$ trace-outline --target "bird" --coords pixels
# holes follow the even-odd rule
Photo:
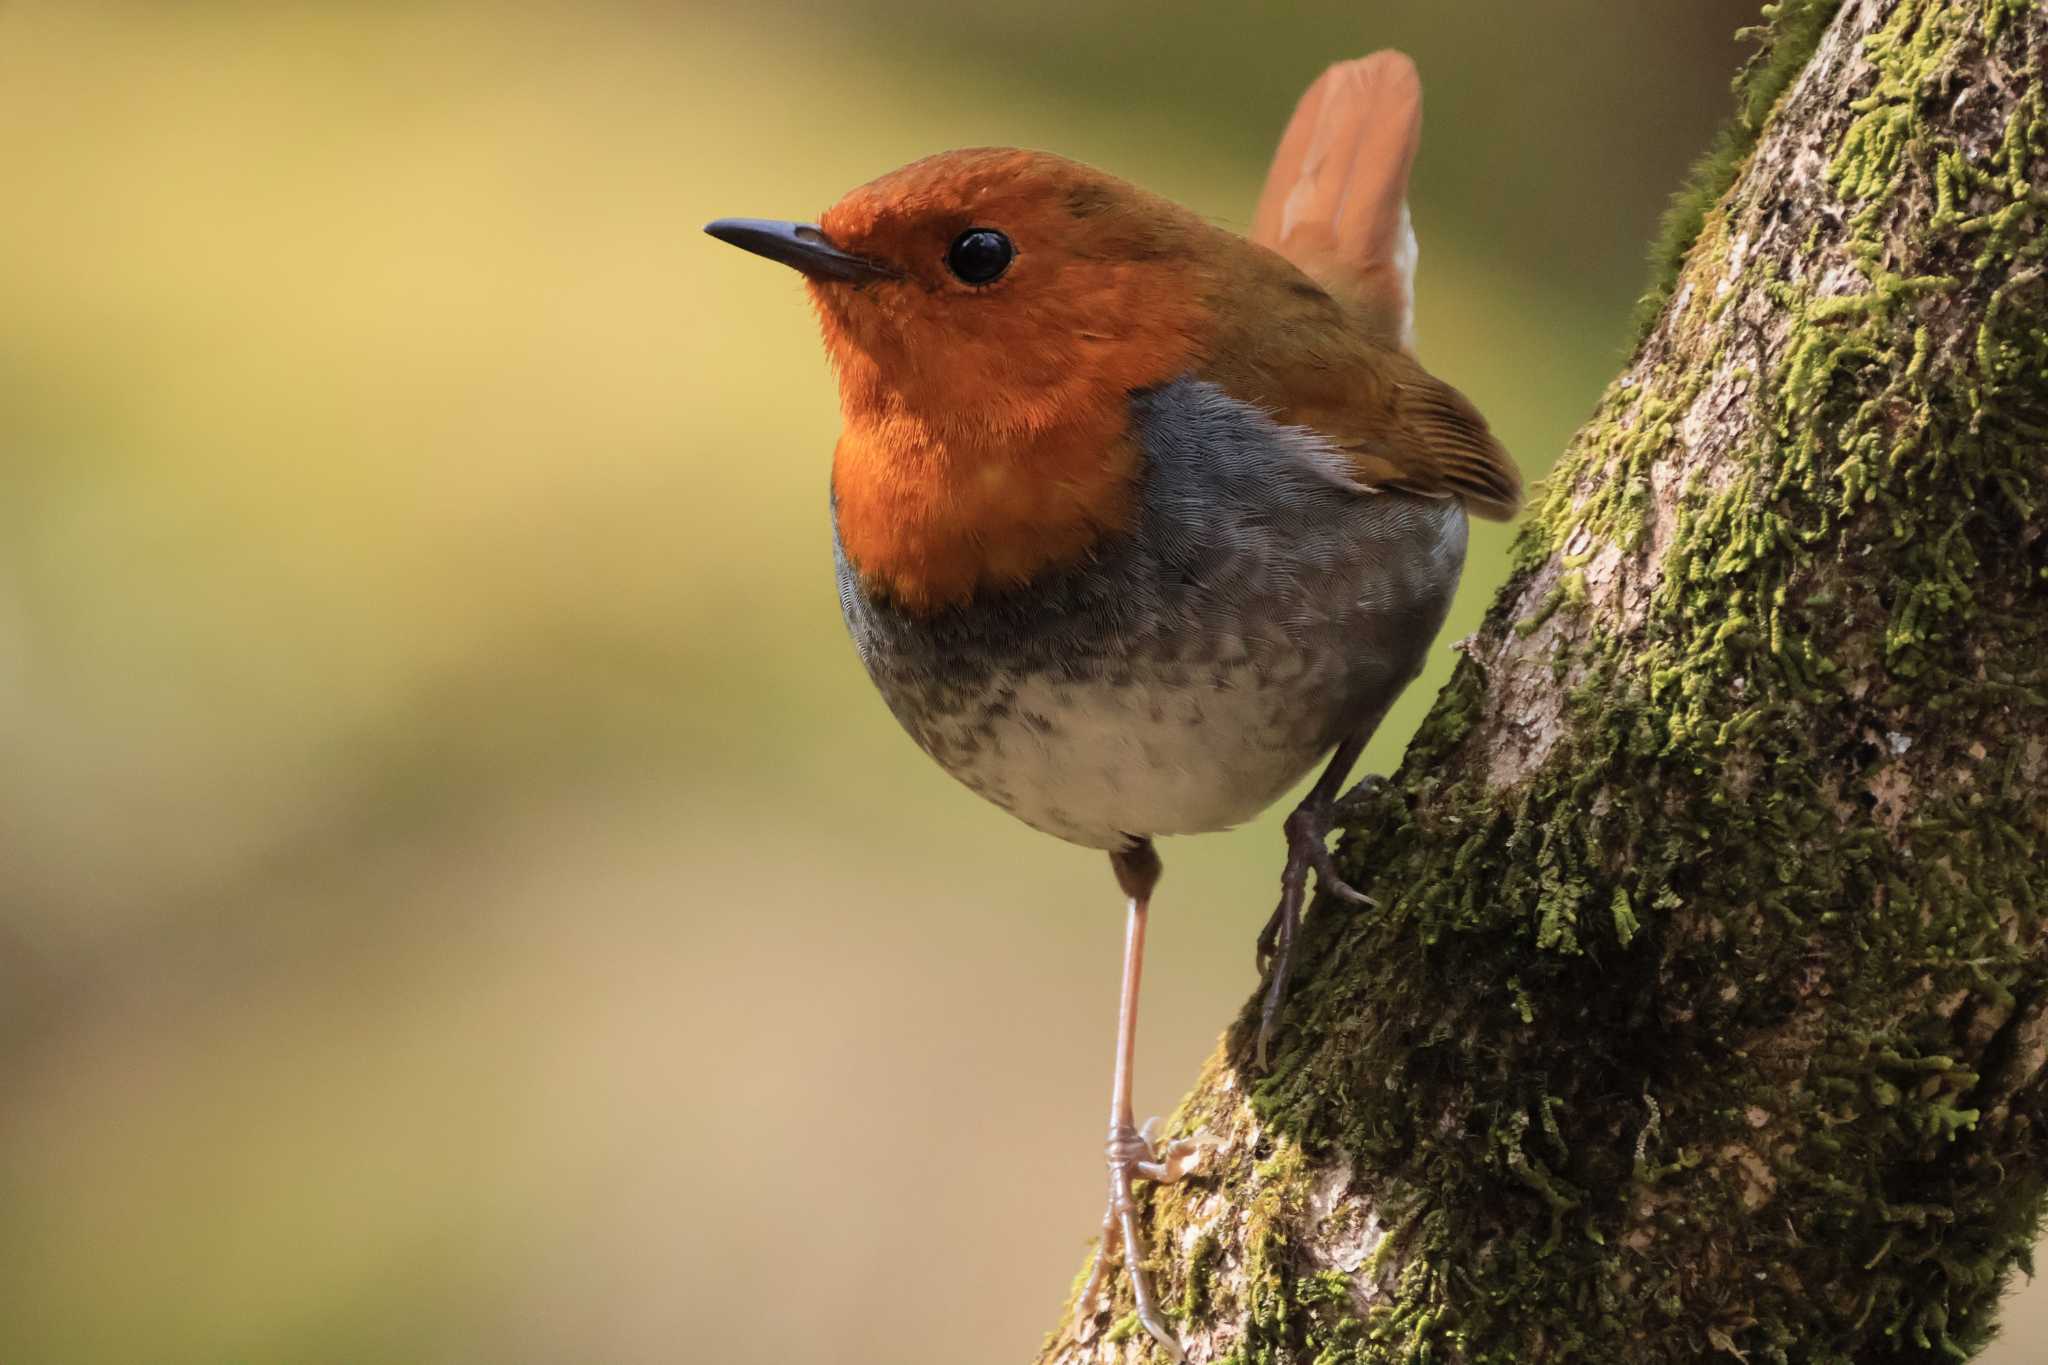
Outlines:
[[[1288,818],[1280,897],[1254,955],[1265,977],[1254,1063],[1264,1070],[1277,1036],[1310,870],[1331,896],[1370,904],[1336,869],[1327,841],[1345,778],[1441,629],[1465,560],[1469,515],[1508,520],[1522,499],[1517,468],[1471,400],[1424,369],[1413,352],[1414,235],[1406,197],[1420,134],[1421,84],[1412,60],[1391,49],[1331,66],[1307,88],[1285,128],[1245,236],[1109,173],[1044,151],[981,147],[935,154],[850,191],[813,223],[731,217],[705,231],[802,274],[838,384],[843,428],[831,460],[830,507],[840,608],[863,666],[901,727],[951,776],[1031,827],[1107,855],[1124,900],[1124,940],[1107,1141],[1108,1197],[1098,1251],[1074,1312],[1077,1334],[1095,1330],[1119,1251],[1139,1322],[1171,1360],[1186,1358],[1149,1282],[1134,1181],[1177,1181],[1202,1163],[1201,1136],[1162,1142],[1133,1122],[1133,1070],[1143,952],[1164,837],[1225,830],[1267,809],[1323,762],[1321,774]]]

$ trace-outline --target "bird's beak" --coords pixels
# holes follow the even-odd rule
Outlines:
[[[813,279],[829,279],[859,284],[900,277],[898,272],[882,264],[839,250],[816,225],[780,221],[737,218],[724,218],[708,224],[704,231],[717,239],[794,268]]]

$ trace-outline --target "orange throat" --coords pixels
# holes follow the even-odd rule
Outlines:
[[[1141,458],[1120,405],[1106,405],[1044,429],[1009,432],[980,427],[948,433],[901,411],[849,422],[834,452],[833,483],[839,537],[845,553],[866,589],[913,613],[926,614],[965,603],[978,593],[1017,587],[1044,573],[1084,562],[1105,539],[1125,531],[1134,519]]]

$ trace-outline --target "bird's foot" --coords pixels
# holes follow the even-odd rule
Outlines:
[[[1332,819],[1340,817],[1351,821],[1369,811],[1376,800],[1390,789],[1387,777],[1377,774],[1367,774],[1359,779],[1349,790],[1337,798],[1331,808]]]
[[[1354,904],[1373,905],[1373,900],[1350,885],[1336,869],[1327,841],[1337,806],[1349,804],[1377,780],[1369,777],[1339,803],[1306,801],[1288,816],[1284,825],[1288,846],[1279,904],[1259,936],[1256,949],[1258,966],[1267,978],[1256,1044],[1256,1066],[1264,1071],[1291,973],[1294,945],[1303,906],[1308,870],[1315,869],[1318,888]]]
[[[1205,1134],[1162,1143],[1155,1139],[1160,1120],[1153,1118],[1137,1129],[1126,1124],[1113,1127],[1105,1145],[1110,1194],[1102,1225],[1102,1239],[1086,1283],[1076,1301],[1073,1316],[1075,1338],[1084,1342],[1093,1337],[1101,1314],[1109,1307],[1108,1281],[1110,1260],[1120,1251],[1131,1283],[1138,1321],[1171,1362],[1184,1362],[1186,1357],[1173,1330],[1158,1307],[1145,1265],[1146,1243],[1140,1232],[1133,1183],[1140,1178],[1159,1184],[1173,1184],[1198,1168],[1213,1143]]]

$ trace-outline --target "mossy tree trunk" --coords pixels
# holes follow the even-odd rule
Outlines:
[[[1272,1074],[1254,1076],[1242,1019],[1175,1121],[1222,1139],[1208,1176],[1149,1196],[1157,1276],[1195,1362],[1874,1362],[1959,1359],[1987,1337],[2003,1280],[2025,1258],[2048,1187],[2048,436],[2048,7],[2031,0],[1787,0],[1748,79],[1754,127],[1734,133],[1642,347],[1559,463],[1521,539],[1516,570],[1392,783],[1349,806],[1341,862],[1377,908],[1317,905]],[[1128,1320],[1081,1343],[1056,1334],[1042,1359],[1070,1364],[1150,1358]]]

